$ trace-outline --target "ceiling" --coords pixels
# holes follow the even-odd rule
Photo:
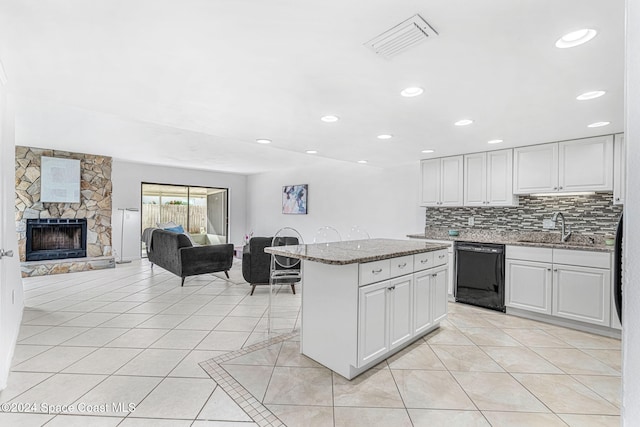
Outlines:
[[[101,154],[134,161],[249,174],[289,167],[330,166],[337,161],[369,161],[361,167],[386,167],[416,163],[418,159],[623,132],[624,2],[595,0],[389,0],[304,2],[297,0],[51,0],[0,0],[0,54],[16,109],[16,144]],[[389,60],[377,55],[363,44],[418,12],[439,34]],[[595,28],[599,34],[589,43],[570,49],[558,49],[553,44],[563,33],[582,28]],[[576,96],[591,89],[608,91],[602,98],[577,102]],[[400,91],[407,86],[422,86],[425,94],[412,98],[401,98]],[[337,114],[339,122],[323,123],[320,116]],[[611,121],[609,126],[592,129],[586,126],[597,121]],[[463,128],[452,124],[467,117],[475,122]],[[273,140],[268,146],[255,143],[257,137]],[[392,140],[377,140],[378,134],[393,134]],[[503,144],[487,145],[490,139],[503,139]],[[436,150],[433,154],[420,153],[426,149]],[[319,151],[314,155],[304,154],[311,149]]]

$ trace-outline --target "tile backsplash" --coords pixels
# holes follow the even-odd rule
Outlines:
[[[471,228],[508,231],[529,230],[557,232],[557,230],[543,230],[542,225],[544,219],[550,219],[555,210],[562,212],[574,233],[611,235],[615,233],[618,220],[622,212],[622,205],[613,205],[613,193],[598,193],[591,195],[569,196],[519,196],[520,205],[516,207],[426,207],[426,227]],[[468,226],[469,217],[474,217],[475,226]]]

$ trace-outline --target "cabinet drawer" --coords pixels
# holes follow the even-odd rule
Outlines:
[[[525,246],[518,246],[506,245],[506,259],[518,259],[528,261],[551,263],[553,259],[553,250],[550,248],[544,248]]]
[[[360,286],[385,280],[390,277],[390,260],[384,260],[378,261],[361,264],[359,266],[359,284]]]
[[[611,268],[611,254],[606,252],[599,252],[564,249],[553,249],[553,264],[563,264],[607,269]]]
[[[391,278],[413,273],[414,264],[413,255],[409,255],[390,259],[390,276]]]
[[[434,267],[446,264],[448,260],[448,252],[445,248],[444,250],[440,250],[433,252],[434,262]]]
[[[430,268],[434,266],[434,252],[427,252],[413,255],[414,259],[414,271],[419,271],[424,270]]]

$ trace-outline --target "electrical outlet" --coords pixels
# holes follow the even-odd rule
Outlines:
[[[475,224],[475,218],[473,217],[469,217],[468,220],[468,225],[470,226],[474,226]]]
[[[556,222],[550,219],[544,219],[543,222],[543,229],[554,229],[556,226]]]

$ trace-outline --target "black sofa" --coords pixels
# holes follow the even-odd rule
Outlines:
[[[155,264],[173,273],[182,278],[181,286],[184,286],[185,277],[224,271],[228,279],[228,270],[232,267],[233,257],[233,244],[227,244],[194,246],[186,235],[158,229],[152,231],[150,244],[147,248],[148,259],[153,265]]]
[[[253,237],[243,249],[242,268],[243,277],[252,287],[250,295],[253,295],[256,285],[269,285],[271,262],[271,255],[264,252],[264,248],[272,246],[273,237]],[[293,294],[295,294],[295,285],[300,279],[286,278],[280,278],[276,280],[276,284],[290,284]],[[294,241],[287,241],[287,244],[298,244],[297,239]],[[282,269],[278,265],[276,269]]]

